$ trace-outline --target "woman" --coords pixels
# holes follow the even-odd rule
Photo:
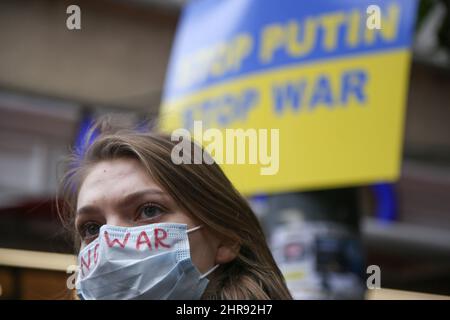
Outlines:
[[[172,150],[178,142],[173,142],[169,136],[153,133],[107,129],[103,129],[93,143],[87,147],[82,158],[75,161],[63,179],[63,206],[58,209],[66,225],[74,229],[75,240],[79,247],[79,262],[80,270],[77,281],[77,292],[81,299],[292,299],[282,275],[275,263],[258,220],[246,201],[236,190],[217,164],[175,164],[171,159]],[[198,146],[192,142],[192,155]]]

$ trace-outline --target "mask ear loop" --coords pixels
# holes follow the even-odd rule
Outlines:
[[[200,276],[200,279],[202,279],[206,277],[216,270],[220,265],[221,264],[217,264],[208,271],[204,274]]]
[[[195,231],[203,227],[203,225],[199,225],[199,226],[194,227],[188,230],[187,229],[187,233],[190,233]]]
[[[216,270],[220,265],[221,264],[217,264],[204,274],[200,276],[200,279],[202,279],[206,277]],[[203,225],[199,225],[199,226],[194,227],[188,230],[187,231],[188,234],[197,230],[203,227]]]

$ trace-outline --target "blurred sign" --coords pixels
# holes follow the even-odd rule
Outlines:
[[[359,241],[345,227],[329,222],[303,222],[294,222],[288,225],[278,226],[273,229],[270,239],[270,246],[275,260],[286,280],[289,289],[294,299],[363,299],[365,291],[361,270],[364,268]]]
[[[365,1],[343,0],[338,1],[320,0],[227,0],[196,0],[186,6],[180,21],[167,76],[161,114],[162,128],[167,131],[182,127],[193,131],[195,120],[202,120],[203,128],[217,128],[224,132],[226,128],[261,129],[279,129],[279,170],[273,175],[261,175],[260,166],[253,164],[223,164],[223,170],[243,193],[274,192],[365,183],[381,180],[395,180],[399,173],[406,97],[408,85],[411,41],[416,11],[416,1],[406,0]]]

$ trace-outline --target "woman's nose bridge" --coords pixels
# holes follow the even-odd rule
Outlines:
[[[135,225],[132,220],[128,219],[128,218],[121,215],[115,214],[113,215],[109,215],[106,220],[106,224],[113,226],[126,227],[131,227],[135,226]]]

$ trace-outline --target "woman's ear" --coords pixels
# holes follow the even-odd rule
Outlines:
[[[224,264],[229,262],[233,260],[237,257],[238,254],[240,249],[240,245],[238,243],[232,244],[234,243],[221,243],[218,248],[217,250],[215,262],[217,264]]]

